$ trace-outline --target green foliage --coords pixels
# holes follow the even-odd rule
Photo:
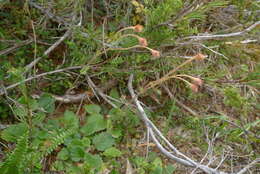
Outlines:
[[[244,156],[233,164],[245,163],[245,156],[249,162],[256,156],[257,149],[254,145],[260,142],[256,135],[259,128],[259,113],[255,111],[260,108],[258,92],[259,85],[259,46],[258,42],[240,43],[247,38],[254,40],[257,36],[258,28],[248,32],[245,36],[203,41],[188,40],[186,36],[208,33],[225,33],[241,31],[259,19],[258,5],[256,1],[224,0],[204,1],[204,4],[197,8],[186,9],[190,4],[201,1],[185,0],[101,1],[92,2],[64,0],[54,2],[50,5],[45,1],[34,1],[49,13],[54,13],[52,18],[39,9],[29,5],[27,1],[4,1],[0,6],[0,90],[17,83],[18,87],[7,89],[5,94],[0,96],[1,141],[4,157],[0,164],[0,173],[37,173],[50,172],[76,174],[87,173],[91,174],[104,173],[107,169],[112,174],[124,173],[125,159],[129,159],[136,173],[166,174],[179,173],[178,169],[156,153],[154,148],[150,148],[150,152],[146,158],[144,154],[146,147],[137,145],[144,136],[144,126],[134,111],[126,84],[130,74],[135,73],[134,86],[137,94],[150,82],[162,77],[182,63],[185,59],[198,53],[207,54],[207,58],[202,62],[195,62],[178,70],[175,74],[187,74],[204,79],[204,84],[197,94],[184,87],[184,83],[176,80],[170,80],[138,96],[145,106],[145,110],[151,119],[173,143],[189,154],[193,150],[193,146],[200,148],[201,153],[196,153],[196,157],[203,158],[200,154],[206,153],[208,145],[205,141],[205,129],[209,137],[219,135],[214,145],[214,155],[221,158],[225,144],[233,148],[232,153]],[[149,48],[161,51],[162,56],[156,59],[150,55],[150,51],[143,48],[119,50],[139,43],[136,37],[120,37],[126,34],[134,34],[147,39]],[[93,89],[87,86],[86,73],[93,81],[108,97],[117,108],[112,108],[101,98],[97,101],[93,96]],[[57,96],[80,94],[87,93],[90,100],[67,104],[56,101]],[[44,76],[22,83],[20,82],[35,75],[63,68],[81,65],[82,68]],[[48,55],[44,55],[69,27],[73,33],[55,47]],[[141,23],[144,27],[143,32],[136,32],[130,29],[117,33],[121,28]],[[33,68],[25,72],[25,67],[38,57],[42,58]],[[112,79],[116,81],[116,87],[106,90],[101,89]],[[163,85],[167,86],[179,103],[170,99]],[[180,103],[195,111],[199,115],[193,116]],[[235,27],[225,23],[229,19],[234,20]],[[222,15],[229,15],[223,19],[219,20]],[[77,25],[80,19],[82,23],[81,27]],[[168,25],[159,25],[168,21]],[[22,45],[27,40],[31,42]],[[233,11],[238,15],[232,16]],[[64,25],[62,21],[69,23]],[[84,104],[90,102],[94,104]]]
[[[119,150],[113,147],[106,149],[103,154],[108,157],[120,157],[122,154],[123,153]]]
[[[21,135],[17,141],[16,147],[13,151],[6,159],[2,165],[0,166],[0,170],[2,174],[14,174],[12,173],[20,174],[24,173],[24,169],[25,169],[23,165],[24,164],[24,160],[26,160],[26,154],[28,150],[28,144],[29,134],[27,130],[22,136]]]
[[[20,137],[24,135],[28,130],[28,128],[26,124],[24,123],[17,123],[19,124],[14,124],[10,126],[1,132],[1,138],[5,140],[6,141],[15,142],[20,139]]]
[[[38,102],[39,102],[39,107],[43,108],[45,112],[50,113],[52,113],[54,111],[55,107],[54,102],[55,102],[54,98],[50,95],[46,94],[43,94],[40,98]]]
[[[111,147],[113,147],[111,146],[115,143],[114,139],[111,134],[104,132],[105,133],[101,133],[97,135],[93,138],[93,143],[96,149],[100,151],[103,151]]]
[[[98,114],[93,114],[89,116],[86,124],[81,128],[81,132],[85,135],[87,136],[99,131],[106,129],[106,122],[103,117],[102,115]]]
[[[225,97],[224,102],[226,105],[234,107],[238,109],[245,106],[243,105],[246,105],[246,99],[239,94],[239,92],[236,88],[232,88],[232,87],[230,88],[226,88],[224,91]]]

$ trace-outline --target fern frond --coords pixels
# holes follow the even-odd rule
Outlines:
[[[26,157],[26,153],[28,149],[28,139],[29,135],[28,130],[23,136],[19,138],[15,149],[14,150],[7,158],[3,164],[0,168],[1,173],[4,174],[17,174],[21,173],[23,162],[25,161]]]
[[[51,140],[50,145],[46,148],[42,154],[42,158],[43,157],[52,153],[57,147],[63,143],[64,143],[64,142],[66,138],[74,133],[76,129],[77,128],[73,127],[61,133],[56,136],[52,137]]]

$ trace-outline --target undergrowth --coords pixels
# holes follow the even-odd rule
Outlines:
[[[135,73],[134,86],[149,116],[171,142],[188,156],[200,161],[208,149],[210,140],[214,139],[212,152],[208,157],[215,156],[217,160],[213,161],[212,166],[217,167],[224,154],[225,160],[219,169],[230,172],[230,166],[235,166],[232,170],[236,170],[259,156],[259,104],[259,76],[260,72],[259,55],[259,26],[242,36],[199,41],[186,39],[190,36],[210,33],[219,34],[241,31],[259,20],[259,2],[254,0],[242,1],[215,0],[211,1],[193,1],[185,0],[101,1],[73,1],[69,0],[59,1],[0,1],[0,92],[0,170],[2,174],[43,173],[53,172],[62,173],[86,173],[90,174],[103,173],[126,173],[130,170],[139,174],[149,173],[156,174],[184,173],[191,170],[161,155],[152,142],[147,143],[146,130],[132,105],[127,85],[130,74]],[[61,102],[61,96],[74,96],[78,94],[88,94],[86,98],[72,102]],[[24,82],[27,79],[43,73],[74,66],[81,67],[47,75]],[[48,54],[43,53],[69,30],[71,34]],[[109,98],[110,103],[105,100],[90,82],[87,77]],[[40,61],[28,70],[26,66],[39,57]],[[252,168],[252,173],[258,173],[259,169]],[[17,83],[16,87],[7,88]]]

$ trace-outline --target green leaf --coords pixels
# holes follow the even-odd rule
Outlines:
[[[67,160],[69,157],[69,151],[65,148],[63,148],[58,154],[57,158],[61,160]]]
[[[103,154],[108,157],[118,157],[122,155],[122,152],[116,148],[115,147],[111,147],[111,148],[106,149]]]
[[[170,164],[171,165],[166,165],[168,166],[164,167],[163,172],[163,174],[173,174],[173,172],[174,172],[176,168],[172,165]]]
[[[40,107],[44,109],[47,113],[52,113],[54,111],[55,107],[55,100],[51,95],[47,94],[43,94],[40,98],[38,102],[39,106]]]
[[[115,142],[114,139],[111,134],[110,134],[106,132],[102,133],[101,133],[97,135],[93,138],[93,143],[97,150],[102,151],[103,151],[113,146]]]
[[[89,153],[86,153],[85,156],[85,161],[87,164],[88,165],[92,168],[94,169],[98,169],[101,168],[103,162],[101,157],[98,155],[93,155]]]
[[[72,127],[78,127],[79,125],[78,118],[73,112],[69,111],[65,111],[64,116],[61,120],[64,125],[68,127],[74,126]]]
[[[85,136],[82,140],[84,148],[85,147],[90,147],[90,143],[91,143],[90,139],[86,137]]]
[[[73,147],[69,149],[70,153],[70,154],[72,161],[77,162],[83,159],[85,155],[84,149],[78,146],[74,147]]]
[[[106,129],[106,122],[103,117],[102,115],[98,114],[94,114],[89,117],[88,118],[87,123],[82,127],[80,131],[85,135],[87,136],[99,131]]]
[[[122,130],[118,129],[112,129],[114,130],[110,130],[111,135],[115,138],[118,138],[122,136]]]
[[[85,105],[84,107],[87,113],[88,112],[90,114],[99,114],[101,110],[100,106],[93,104],[89,104],[91,105]]]
[[[27,127],[25,123],[17,123],[19,124],[14,124],[3,130],[1,134],[1,138],[7,141],[14,142],[18,141],[17,140],[20,136],[24,135],[28,128]]]

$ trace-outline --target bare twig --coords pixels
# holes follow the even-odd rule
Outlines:
[[[92,87],[105,101],[113,107],[116,108],[118,108],[115,104],[108,99],[106,94],[105,94],[96,86],[88,75],[86,75],[86,76],[89,86],[93,86]]]
[[[176,103],[187,111],[194,116],[198,117],[200,115],[193,110],[184,104],[175,97],[167,86],[163,84],[162,87],[163,85],[163,87],[166,91],[170,98],[176,102]]]
[[[0,89],[0,96],[4,94],[6,93],[3,91],[8,90],[14,88],[18,86],[23,83],[30,81],[34,79],[36,79],[44,76],[53,74],[62,72],[70,70],[79,69],[83,68],[81,67],[83,66],[72,66],[74,67],[69,67],[65,68],[52,71],[48,72],[47,72],[33,76],[30,77],[26,79],[11,85],[7,87],[2,87],[5,89]]]
[[[71,35],[72,31],[72,29],[68,29],[70,30],[67,30],[63,36],[58,40],[50,47],[43,53],[43,56],[46,56],[47,55],[52,51],[62,42],[68,37]],[[43,57],[39,57],[37,58],[29,64],[25,66],[25,72],[27,72],[29,70],[39,62]]]
[[[8,54],[19,48],[23,46],[25,46],[32,43],[34,41],[32,39],[28,39],[28,40],[23,41],[17,44],[16,44],[13,46],[4,50],[1,50],[0,52],[0,56]]]
[[[165,26],[173,27],[173,23],[174,23],[179,20],[180,20],[185,16],[196,10],[204,4],[204,2],[203,1],[199,1],[195,0],[194,2],[188,5],[181,10],[174,18],[162,23],[155,26],[155,28],[162,26],[163,26],[167,25]]]
[[[258,166],[260,162],[260,158],[258,158],[256,159],[246,166],[236,174],[241,174],[245,173],[248,169],[252,167],[256,164],[258,163]]]
[[[143,108],[138,100],[136,95],[134,92],[132,84],[133,78],[133,74],[131,74],[128,83],[128,88],[132,98],[133,99],[138,111],[139,111],[140,118],[144,121],[145,124],[148,129],[149,134],[156,145],[161,152],[168,157],[173,160],[183,165],[191,167],[200,169],[205,172],[209,174],[225,174],[227,173],[212,168],[205,165],[203,165],[194,161],[188,157],[183,154],[166,139],[154,124],[150,121],[145,112]],[[179,157],[175,156],[172,152],[170,152],[165,148],[163,146],[159,141],[156,136],[157,136],[162,139],[171,150],[175,153],[181,157]],[[259,162],[260,159],[257,159],[237,173],[238,174],[243,174],[248,168],[252,167],[255,163]]]
[[[42,13],[47,15],[50,19],[59,23],[60,24],[64,24],[66,26],[70,26],[70,24],[68,23],[62,18],[53,14],[50,10],[51,9],[47,9],[39,5],[31,0],[29,2],[30,6],[31,6],[41,11]]]
[[[224,38],[231,37],[240,36],[245,34],[257,27],[260,23],[260,21],[257,21],[257,22],[253,24],[244,30],[239,32],[230,33],[226,34],[221,34],[211,35],[213,34],[194,36],[190,36],[183,39],[191,39],[196,41],[201,40],[219,39]]]
[[[172,145],[162,134],[154,124],[150,121],[145,112],[143,108],[137,98],[134,92],[132,85],[133,78],[133,74],[131,74],[128,83],[128,88],[131,95],[134,100],[136,106],[139,112],[141,118],[144,122],[146,126],[147,126],[152,139],[155,143],[159,149],[163,154],[181,164],[191,167],[196,167],[202,170],[207,173],[214,174],[225,174],[225,172],[221,172],[207,166],[199,164],[180,152],[177,148]],[[170,149],[174,151],[177,155],[181,156],[182,157],[178,157],[174,155],[163,147],[159,141],[157,139],[154,133],[154,131],[166,144]]]

